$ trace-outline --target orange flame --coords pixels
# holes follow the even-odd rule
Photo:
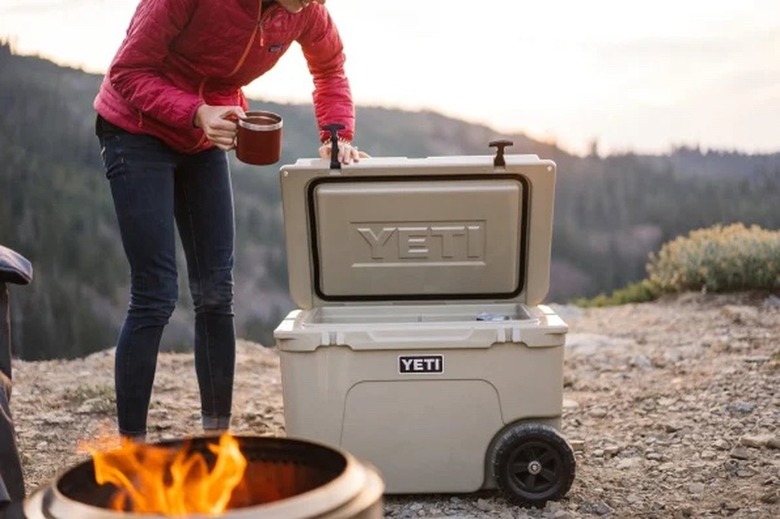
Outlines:
[[[248,462],[241,452],[237,439],[226,433],[219,438],[219,444],[209,444],[208,449],[217,457],[210,470],[205,456],[198,452],[192,452],[187,448],[174,449],[167,447],[123,441],[120,448],[104,452],[92,452],[97,484],[112,484],[119,488],[110,505],[111,509],[145,513],[155,513],[173,517],[194,514],[222,514],[228,507],[232,493],[242,480]]]

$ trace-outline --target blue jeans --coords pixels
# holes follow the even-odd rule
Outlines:
[[[126,436],[143,436],[146,432],[147,418],[162,332],[174,310],[178,295],[176,256],[176,227],[185,253],[189,285],[195,313],[194,355],[204,430],[227,430],[230,421],[235,365],[235,334],[233,309],[234,217],[232,185],[226,152],[214,148],[195,154],[185,154],[174,151],[156,137],[126,133],[99,118],[96,130],[101,146],[101,154],[109,181],[124,250],[130,266],[130,300],[126,318],[118,337],[115,360],[115,379],[119,433]]]

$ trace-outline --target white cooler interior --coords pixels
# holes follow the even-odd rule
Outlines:
[[[527,308],[522,305],[509,303],[489,305],[425,305],[383,306],[356,306],[322,307],[311,310],[302,317],[301,325],[305,326],[313,324],[356,324],[379,323],[425,323],[448,322],[527,320],[531,319]]]

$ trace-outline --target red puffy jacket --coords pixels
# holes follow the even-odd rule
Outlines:
[[[94,101],[94,109],[109,122],[130,132],[148,134],[159,138],[179,152],[194,153],[212,147],[203,131],[193,125],[195,113],[200,104],[249,106],[241,88],[273,67],[294,41],[300,43],[314,82],[313,103],[319,126],[338,122],[346,127],[338,133],[343,139],[352,140],[355,120],[350,88],[344,70],[343,46],[337,29],[324,6],[313,2],[294,15],[274,3],[263,9],[261,0],[141,0],[132,19],[125,39],[114,58]],[[328,140],[327,132],[320,131],[320,141]]]

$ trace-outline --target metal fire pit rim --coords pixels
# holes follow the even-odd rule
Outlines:
[[[365,466],[353,455],[339,448],[319,442],[289,437],[265,437],[258,435],[233,435],[239,440],[243,438],[280,440],[326,449],[343,456],[345,460],[345,467],[341,474],[325,484],[303,493],[273,502],[248,507],[231,509],[221,516],[205,515],[189,515],[185,519],[214,519],[220,517],[235,519],[250,519],[262,514],[263,519],[288,519],[298,517],[308,517],[308,515],[300,515],[300,510],[331,509],[343,506],[360,493],[362,486],[371,479],[371,475]],[[24,509],[27,514],[33,513],[42,515],[29,515],[33,519],[37,517],[53,518],[74,517],[81,519],[110,519],[114,518],[131,519],[172,519],[169,515],[119,512],[102,507],[87,504],[66,496],[59,489],[57,484],[63,476],[81,466],[93,462],[90,458],[59,472],[51,482],[36,489],[25,501]],[[205,437],[194,437],[181,440],[182,443],[192,439]],[[168,440],[172,445],[177,440]]]

